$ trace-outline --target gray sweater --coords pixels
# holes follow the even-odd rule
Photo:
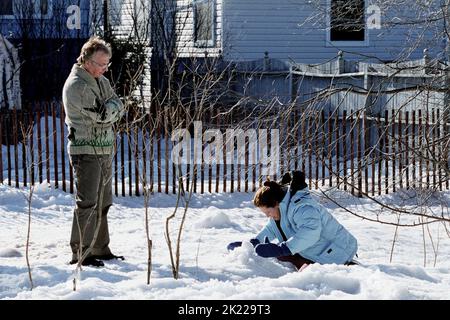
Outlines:
[[[66,117],[65,121],[68,127],[69,132],[68,151],[69,155],[84,154],[97,154],[99,155],[112,154],[115,137],[113,126],[121,117],[124,112],[124,107],[118,96],[114,92],[107,78],[103,76],[96,79],[78,64],[75,64],[63,87],[63,101]]]

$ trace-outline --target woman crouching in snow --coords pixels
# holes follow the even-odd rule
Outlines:
[[[312,198],[305,182],[304,172],[294,171],[290,187],[286,188],[274,181],[266,181],[262,187],[258,189],[252,202],[270,219],[268,223],[259,233],[256,237],[250,240],[254,247],[257,255],[267,258],[275,257],[282,261],[288,261],[294,264],[299,271],[309,264],[316,262],[323,264],[356,264],[352,261],[357,251],[357,239],[347,230],[321,205]],[[228,245],[228,250],[232,250],[242,245],[242,242],[233,242]],[[286,179],[286,174],[283,180],[291,180],[290,176]],[[270,242],[276,239],[278,244]]]

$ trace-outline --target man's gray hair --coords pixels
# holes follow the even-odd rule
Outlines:
[[[97,36],[93,36],[84,44],[81,50],[80,55],[77,59],[77,63],[83,64],[93,56],[95,52],[101,51],[107,54],[111,57],[112,55],[111,45],[99,37]]]

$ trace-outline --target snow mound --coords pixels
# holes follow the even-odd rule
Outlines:
[[[231,222],[230,218],[225,213],[221,212],[217,212],[217,209],[214,208],[214,210],[206,210],[208,211],[212,211],[212,212],[216,211],[213,215],[209,216],[206,217],[197,222],[195,225],[198,228],[213,228],[222,229],[226,228],[235,227],[236,225],[235,223]]]
[[[4,258],[21,257],[22,255],[18,250],[9,248],[5,248],[7,249],[0,249],[0,257]]]

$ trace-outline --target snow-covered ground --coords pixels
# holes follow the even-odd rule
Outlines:
[[[150,286],[146,284],[146,269],[147,253],[145,237],[143,197],[115,198],[109,217],[111,240],[110,246],[114,253],[125,256],[127,260],[107,262],[104,268],[84,267],[79,276],[75,272],[75,266],[67,264],[71,257],[69,242],[74,196],[42,185],[37,187],[32,203],[30,261],[35,288],[31,291],[25,257],[25,246],[28,216],[24,191],[0,184],[0,299],[450,299],[450,240],[441,223],[430,224],[428,230],[421,227],[399,229],[392,255],[392,263],[390,259],[395,230],[394,226],[368,222],[349,214],[315,193],[318,200],[327,207],[338,220],[355,235],[359,243],[358,255],[362,266],[311,265],[301,272],[297,272],[289,264],[257,257],[249,243],[231,252],[226,251],[227,244],[232,241],[250,239],[265,223],[267,218],[251,204],[252,193],[217,194],[194,195],[188,214],[182,238],[180,272],[179,280],[173,279],[167,245],[164,236],[165,218],[172,213],[176,202],[175,195],[156,194],[151,197],[150,208],[151,217],[150,230],[153,243],[153,267]],[[373,203],[342,194],[340,201],[348,208],[356,208],[359,213],[373,214]],[[172,239],[176,238],[178,222],[172,221]],[[77,291],[73,291],[73,278],[78,277]],[[398,203],[397,195],[384,198]],[[438,250],[435,258],[433,247]]]

